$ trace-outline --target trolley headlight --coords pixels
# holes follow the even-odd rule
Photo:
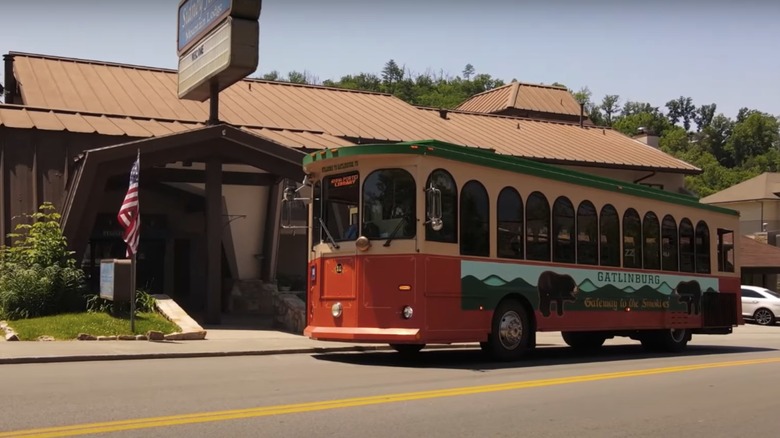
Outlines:
[[[341,302],[336,302],[338,303],[333,304],[331,310],[333,317],[340,317],[342,314],[343,308]]]
[[[369,239],[365,236],[361,236],[357,238],[356,243],[356,248],[361,251],[365,251],[369,249],[371,245]]]
[[[413,310],[411,306],[405,306],[402,311],[402,315],[404,319],[411,319],[413,315]]]

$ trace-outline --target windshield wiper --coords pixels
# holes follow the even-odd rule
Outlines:
[[[339,249],[340,247],[331,234],[328,229],[322,218],[317,217],[321,226],[321,229],[324,230],[330,242],[334,247],[335,249]]]
[[[400,219],[401,219],[398,224],[391,233],[387,240],[386,241],[383,245],[385,247],[389,247],[391,242],[395,237],[402,226],[406,224],[406,218],[402,216]]]

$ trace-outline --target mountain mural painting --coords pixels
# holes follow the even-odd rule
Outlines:
[[[696,315],[700,313],[702,296],[706,293],[718,293],[718,278],[698,276],[693,280],[689,276],[670,274],[640,273],[597,269],[563,268],[551,269],[547,266],[471,261],[461,261],[462,306],[463,310],[494,309],[500,299],[508,293],[516,293],[526,298],[534,309],[539,310],[545,318],[553,315],[562,316],[568,311],[623,311],[627,309],[634,311],[673,311]]]

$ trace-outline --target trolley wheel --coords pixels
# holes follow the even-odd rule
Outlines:
[[[390,347],[399,353],[403,355],[413,355],[420,352],[424,348],[426,344],[392,344],[391,342]]]
[[[566,344],[575,349],[580,350],[592,350],[597,349],[603,345],[606,339],[606,336],[592,332],[562,332],[561,335]]]
[[[668,329],[664,330],[650,332],[644,335],[641,339],[642,346],[647,350],[654,351],[670,352],[675,353],[684,351],[692,337],[691,332],[687,329]]]
[[[482,348],[495,359],[503,361],[509,361],[518,360],[531,350],[530,341],[532,337],[530,319],[526,309],[516,300],[506,300],[501,302],[493,314],[492,329],[487,342],[481,343]]]

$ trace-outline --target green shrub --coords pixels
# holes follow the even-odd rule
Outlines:
[[[86,308],[89,312],[98,313],[103,313],[118,314],[125,313],[129,314],[129,304],[127,303],[120,305],[110,300],[103,299],[97,294],[89,294],[86,299]],[[153,313],[157,312],[156,307],[156,301],[154,297],[145,290],[137,290],[135,298],[135,311],[143,313]]]
[[[12,242],[10,246],[0,246],[0,317],[11,319],[29,318],[76,311],[84,309],[85,284],[83,271],[77,267],[71,252],[67,250],[67,243],[60,226],[60,217],[51,203],[44,203],[35,214],[23,215],[23,221],[15,227],[15,232],[8,235]]]

